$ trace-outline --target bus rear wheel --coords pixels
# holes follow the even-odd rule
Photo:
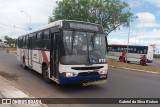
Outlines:
[[[42,69],[42,74],[45,81],[45,82],[50,83],[51,83],[51,81],[49,77],[49,73],[47,65],[46,67],[45,65]]]

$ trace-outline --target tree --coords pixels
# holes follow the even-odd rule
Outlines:
[[[14,39],[10,37],[6,36],[3,38],[6,40],[5,43],[9,44],[9,47],[12,47],[11,44],[15,44],[16,46],[17,42],[17,39]]]
[[[129,5],[126,3],[119,0],[63,0],[57,2],[57,6],[53,11],[53,17],[52,15],[49,19],[49,23],[54,21],[64,19],[73,20],[77,20],[90,22],[100,24],[103,26],[106,36],[114,30],[121,26],[128,26],[130,21],[131,21],[135,18],[136,18],[130,11]]]

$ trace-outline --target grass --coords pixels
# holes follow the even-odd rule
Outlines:
[[[111,61],[112,60],[108,61],[108,65],[116,67],[123,67],[121,68],[125,67],[124,68],[136,69],[148,71],[159,72],[160,72],[160,67],[144,66],[135,64],[130,64],[121,62]]]
[[[11,51],[16,51],[16,48],[0,48],[0,50],[1,50],[8,51],[6,50]]]
[[[6,50],[12,51],[16,51],[16,48],[3,48]]]

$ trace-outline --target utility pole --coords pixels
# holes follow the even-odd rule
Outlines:
[[[129,15],[129,24],[128,37],[127,47],[126,60],[126,64],[128,61],[128,56],[129,44],[130,31],[130,21],[131,17]],[[132,12],[132,8],[133,2],[132,0],[131,5],[129,11]]]
[[[29,31],[32,30],[31,25],[31,16],[26,13],[27,12],[21,11],[23,13],[28,17],[29,17],[29,28],[28,26]]]

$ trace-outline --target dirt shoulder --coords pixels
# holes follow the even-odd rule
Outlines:
[[[0,50],[5,51],[7,53],[9,53],[15,55],[17,54],[17,52],[16,48],[0,48]]]
[[[134,64],[122,63],[124,62],[118,62],[110,60],[109,62],[108,60],[108,65],[114,67],[123,68],[127,68],[139,70],[150,71],[155,72],[159,72],[160,74],[160,67],[154,67],[145,65],[147,66],[145,66]]]

